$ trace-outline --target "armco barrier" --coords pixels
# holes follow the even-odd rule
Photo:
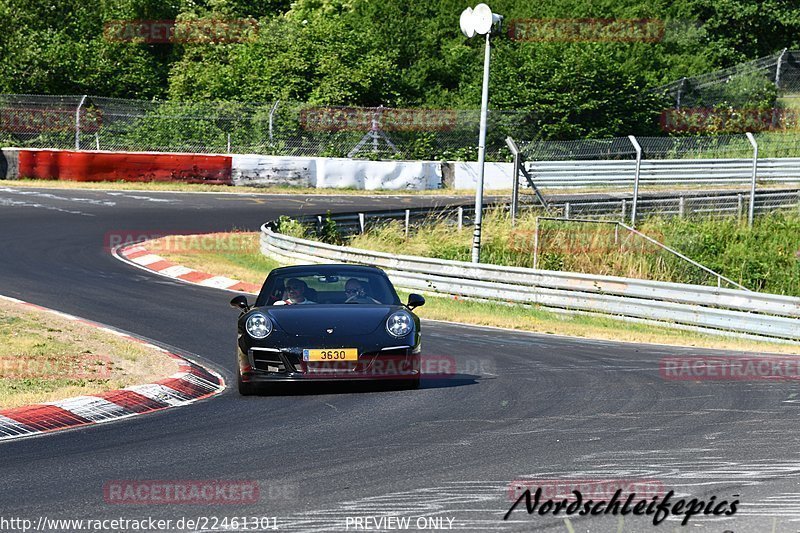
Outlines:
[[[752,177],[753,159],[676,159],[652,160],[642,159],[641,165],[640,183],[654,185],[725,185],[749,183]],[[629,188],[633,186],[636,164],[635,160],[580,160],[576,161],[530,161],[525,163],[526,168],[531,174],[538,187],[620,187]],[[800,183],[800,159],[792,158],[768,159],[758,159],[758,183]]]
[[[162,181],[194,183],[231,184],[231,156],[163,153],[119,153],[111,152],[19,149],[18,154],[18,177],[52,180],[85,181]]]
[[[800,298],[737,290],[642,280],[636,279],[479,264],[391,254],[326,244],[275,233],[268,223],[262,226],[261,245],[262,253],[286,263],[351,263],[377,266],[384,269],[397,286],[407,289],[497,301],[540,305],[549,308],[614,315],[628,318],[669,323],[722,333],[727,332],[753,337],[767,337],[798,342],[800,338]]]

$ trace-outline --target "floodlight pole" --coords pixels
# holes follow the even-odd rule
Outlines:
[[[491,31],[486,36],[483,79],[478,153],[479,175],[476,189],[475,212],[475,221],[472,250],[472,263],[480,263],[481,234],[483,198],[485,158],[489,89],[490,55],[491,50],[490,43]]]

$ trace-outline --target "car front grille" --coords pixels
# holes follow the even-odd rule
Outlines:
[[[287,367],[278,350],[253,347],[249,351],[249,355],[252,361],[255,369],[267,372],[287,372]]]

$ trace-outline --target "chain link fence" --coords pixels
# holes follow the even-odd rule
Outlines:
[[[250,153],[271,155],[344,157],[369,159],[472,160],[477,159],[477,143],[480,115],[478,110],[399,109],[391,108],[317,107],[291,102],[246,103],[228,102],[153,102],[78,95],[56,96],[28,95],[0,95],[0,142],[7,146],[45,148],[208,153]],[[514,111],[490,111],[488,119],[487,156],[489,160],[505,161],[510,157],[503,141],[507,135],[523,133],[532,136],[530,113]]]
[[[543,196],[551,201],[551,212],[568,217],[612,218],[633,223],[645,216],[735,216],[749,220],[761,213],[800,207],[800,134],[765,132],[755,134],[682,137],[624,137],[601,140],[569,141],[516,141],[520,154],[525,161],[524,170]],[[520,206],[540,204],[524,177],[520,176]]]
[[[736,65],[726,69],[691,77],[686,77],[657,88],[656,91],[666,93],[677,108],[699,108],[726,105],[737,107],[745,107],[757,102],[760,96],[769,97],[773,95],[771,89],[782,95],[800,93],[800,51],[785,49],[772,55]]]

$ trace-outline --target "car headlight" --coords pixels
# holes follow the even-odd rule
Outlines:
[[[413,321],[411,316],[407,312],[399,311],[389,317],[386,323],[386,328],[389,334],[395,337],[403,337],[409,334],[413,328]]]
[[[253,338],[258,339],[262,339],[268,336],[272,332],[273,328],[272,321],[265,315],[263,313],[257,312],[248,317],[245,326],[247,333]]]

